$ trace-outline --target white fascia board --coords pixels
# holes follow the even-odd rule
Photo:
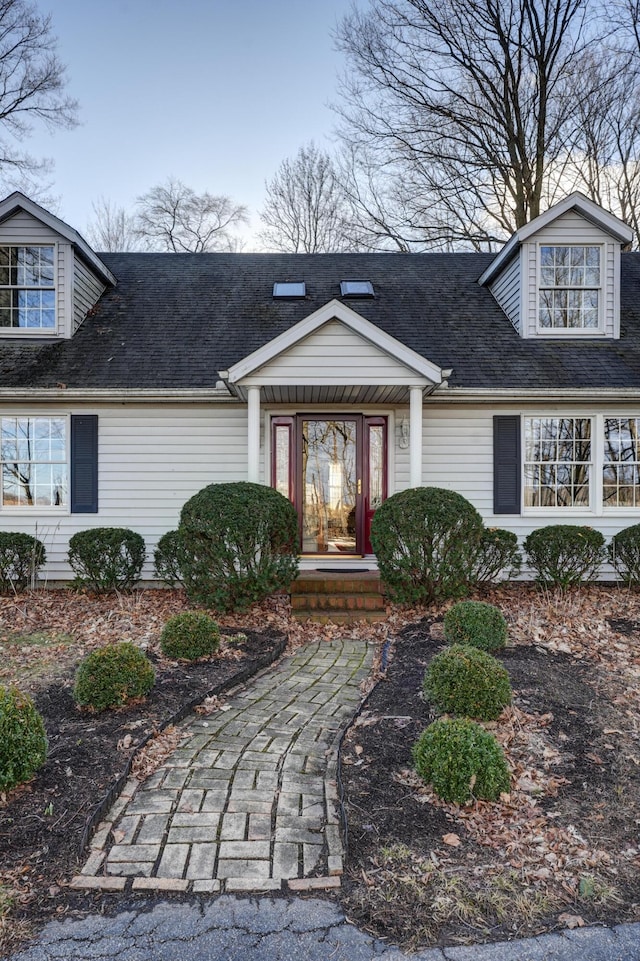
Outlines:
[[[228,378],[230,385],[248,377],[254,372],[305,338],[331,320],[338,320],[404,365],[435,384],[440,384],[443,378],[441,369],[390,335],[338,300],[334,299],[301,321],[231,367],[228,372]]]
[[[0,404],[9,404],[15,402],[36,402],[53,401],[65,403],[74,403],[87,402],[99,404],[120,403],[139,403],[163,405],[238,401],[225,386],[224,388],[149,389],[139,388],[0,388]]]
[[[70,242],[88,263],[108,284],[116,286],[117,282],[116,278],[77,231],[20,192],[16,191],[0,202],[0,223],[10,217],[17,209],[22,209]]]
[[[472,388],[450,387],[441,389],[428,396],[429,403],[449,404],[453,403],[468,404],[479,404],[494,406],[508,404],[513,402],[530,401],[550,407],[557,407],[564,403],[575,403],[590,404],[597,401],[623,405],[630,402],[640,402],[640,387],[620,388],[554,388],[552,395],[548,388],[543,389],[495,388]]]
[[[624,245],[630,243],[634,236],[631,228],[619,218],[610,213],[578,191],[577,190],[536,218],[517,230],[477,281],[481,286],[489,283],[511,258],[516,248],[569,211],[576,210],[586,219]]]

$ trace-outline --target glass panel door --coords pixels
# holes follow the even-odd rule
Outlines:
[[[371,523],[374,513],[387,497],[387,473],[386,469],[387,455],[387,422],[385,417],[365,417],[364,422],[364,536],[364,553],[373,553],[370,538]]]
[[[360,480],[359,431],[360,418],[341,418],[316,420],[301,418],[301,481],[302,485],[300,503],[303,553],[356,553],[359,548],[357,534],[359,521],[358,508]]]

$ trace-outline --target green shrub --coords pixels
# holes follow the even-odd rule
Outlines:
[[[46,551],[43,543],[33,536],[18,532],[0,532],[0,593],[4,594],[23,590],[28,586],[35,583],[38,572],[46,561]]]
[[[444,619],[444,632],[446,640],[452,644],[469,645],[490,652],[503,648],[506,644],[508,633],[506,620],[499,609],[491,604],[473,601],[463,601],[457,603],[446,612]]]
[[[192,497],[182,508],[179,530],[182,551],[181,568],[186,589],[191,602],[220,611],[241,610],[279,589],[286,588],[296,575],[298,567],[297,549],[298,519],[296,511],[290,501],[273,488],[246,482],[209,485]]]
[[[172,616],[166,623],[161,634],[161,648],[165,656],[174,659],[181,659],[193,660],[213,654],[219,648],[220,634],[217,623],[205,613],[199,612],[186,612]]]
[[[393,495],[382,504],[372,519],[371,538],[382,578],[392,599],[401,603],[427,604],[438,598],[461,596],[466,592],[471,576],[473,560],[483,529],[481,517],[474,507],[458,493],[433,487],[420,487],[406,490]]]
[[[152,689],[155,679],[155,670],[145,654],[131,643],[123,642],[105,646],[90,653],[80,664],[76,673],[74,692],[74,699],[79,705],[89,707],[99,712],[109,708],[121,706],[129,700],[145,696]]]
[[[445,801],[463,804],[472,799],[496,800],[502,792],[509,792],[510,776],[503,752],[495,737],[474,722],[467,719],[439,719],[425,729],[413,748],[413,757],[416,771],[425,782],[431,784],[435,792]]]
[[[47,740],[42,718],[36,709],[31,698],[14,687],[0,687],[0,791],[6,791],[18,784],[28,780],[45,761],[47,752]]]
[[[423,686],[424,693],[441,711],[486,721],[495,720],[511,701],[512,692],[508,672],[495,658],[483,651],[467,645],[452,645],[434,657],[425,675]]]
[[[593,579],[606,556],[604,535],[590,527],[569,525],[551,525],[533,531],[525,540],[524,545],[529,563],[536,573],[536,579],[541,583],[547,585],[555,585],[566,588],[574,584]]]
[[[131,589],[139,578],[145,559],[145,542],[141,535],[129,529],[101,527],[78,532],[71,537],[69,544],[69,563],[76,576],[74,582],[77,587],[88,587],[97,592]]]
[[[473,561],[471,581],[475,584],[491,584],[503,579],[510,580],[518,577],[521,570],[522,558],[518,548],[518,538],[513,532],[497,528],[489,528],[483,530],[479,544]]]
[[[154,564],[157,577],[171,587],[175,587],[177,583],[183,585],[181,566],[182,551],[179,531],[173,530],[162,535],[154,552]]]
[[[640,524],[636,524],[622,530],[613,536],[608,549],[609,558],[617,573],[623,582],[628,585],[636,585],[640,583]]]

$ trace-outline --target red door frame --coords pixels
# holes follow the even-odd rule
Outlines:
[[[310,420],[336,420],[356,422],[356,478],[359,482],[359,492],[356,496],[356,554],[371,553],[370,532],[371,520],[375,512],[370,506],[370,477],[369,438],[368,427],[380,425],[383,429],[383,501],[388,495],[388,418],[384,416],[371,416],[358,413],[325,413],[312,411],[285,416],[275,416],[271,418],[271,485],[277,487],[277,459],[276,428],[288,430],[289,445],[288,478],[281,478],[281,486],[288,484],[288,496],[296,508],[299,519],[299,545],[302,546],[302,514],[301,510],[303,481],[301,467],[302,435],[302,422]]]

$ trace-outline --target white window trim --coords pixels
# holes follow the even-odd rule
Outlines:
[[[520,411],[521,427],[521,516],[547,517],[560,519],[582,517],[588,518],[599,517],[640,518],[640,507],[626,507],[604,506],[603,499],[604,440],[604,421],[608,418],[640,418],[640,411],[636,410],[596,412],[577,411],[572,409],[567,411],[539,412]],[[525,506],[526,421],[530,418],[589,418],[592,423],[592,431],[591,466],[589,507],[566,507],[558,508]]]
[[[54,240],[49,241],[39,240],[20,240],[0,241],[0,246],[11,247],[53,247],[54,281],[53,287],[54,293],[54,328],[30,328],[0,327],[0,338],[16,338],[20,339],[29,338],[49,339],[59,337],[59,259],[58,242]],[[0,289],[24,289],[4,286]],[[50,288],[23,288],[27,289],[52,289]]]
[[[570,242],[564,243],[548,240],[539,240],[536,245],[536,276],[535,299],[535,323],[536,335],[540,337],[559,338],[599,338],[605,336],[604,323],[604,314],[606,282],[606,244],[595,242]],[[541,248],[543,247],[598,247],[600,251],[600,283],[597,288],[599,293],[598,302],[598,328],[541,327],[540,322],[540,289],[551,289],[546,285],[541,285]],[[566,288],[579,290],[596,288],[583,288]]]
[[[26,417],[34,419],[40,417],[64,419],[66,423],[65,438],[65,454],[67,469],[67,504],[58,506],[52,505],[48,506],[38,505],[31,506],[11,505],[3,505],[2,500],[2,488],[1,467],[2,463],[0,459],[0,515],[26,517],[55,516],[66,516],[71,514],[71,413],[47,410],[27,411],[0,411],[0,429],[2,419],[7,418]]]

